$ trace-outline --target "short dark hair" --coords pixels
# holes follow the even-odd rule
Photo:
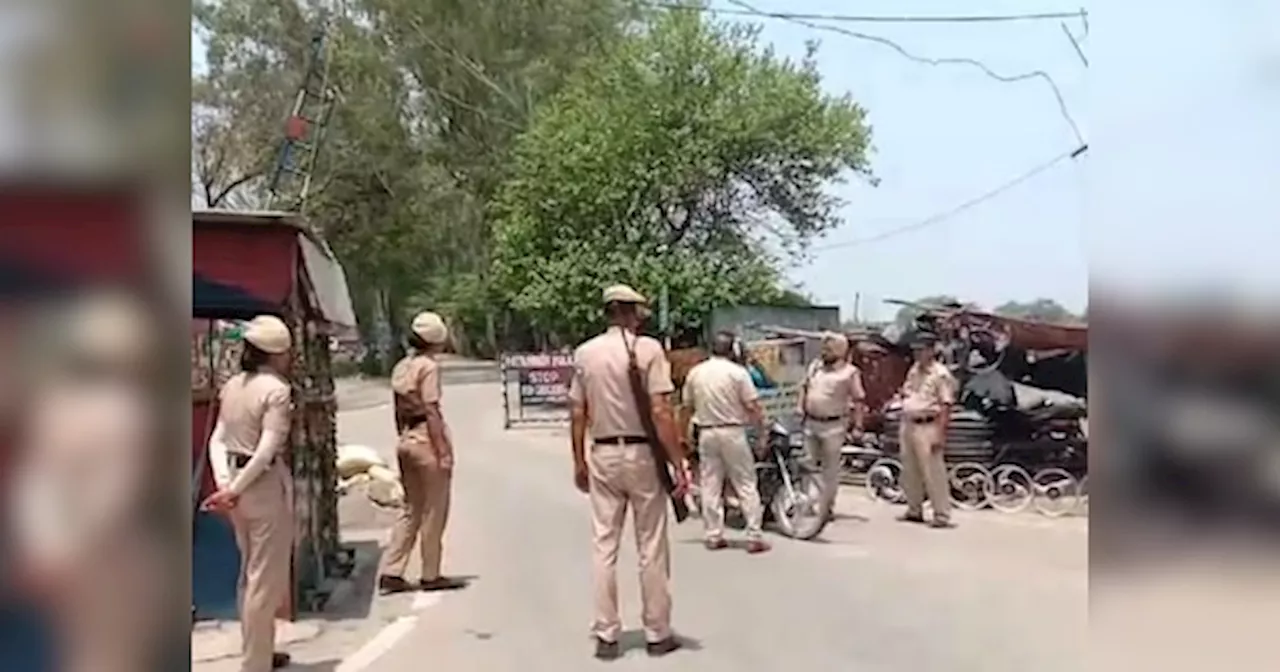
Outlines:
[[[713,338],[711,348],[712,354],[721,357],[732,357],[734,354],[734,344],[736,340],[736,336],[733,332],[727,331],[718,331]]]
[[[407,339],[407,343],[410,348],[417,351],[422,351],[428,349],[429,346],[425,340],[415,332],[409,332]]]
[[[615,319],[636,314],[638,304],[630,302],[611,301],[605,305],[605,314],[610,320]]]
[[[242,371],[248,373],[256,373],[268,362],[270,355],[261,349],[246,341],[243,342],[244,348],[240,360],[240,366]]]

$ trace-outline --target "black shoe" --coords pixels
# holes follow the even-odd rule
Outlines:
[[[682,648],[683,644],[673,636],[670,636],[665,639],[658,642],[647,643],[646,648],[648,655],[654,657],[664,656]]]
[[[901,522],[906,522],[920,524],[926,523],[922,514],[909,514],[909,513],[898,517],[897,520]]]
[[[398,576],[388,575],[381,575],[378,580],[378,589],[381,595],[385,595],[412,591],[415,587],[403,578]]]
[[[277,652],[272,654],[272,669],[278,669],[286,667],[291,664],[291,656],[286,653]]]
[[[457,590],[467,587],[467,582],[463,580],[446,577],[439,577],[435,579],[420,581],[417,588],[421,591],[428,592],[435,592]]]
[[[599,660],[608,661],[617,660],[620,656],[620,648],[618,642],[610,642],[596,637],[596,647],[594,657]]]

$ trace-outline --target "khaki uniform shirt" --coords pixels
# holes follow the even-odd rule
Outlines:
[[[660,343],[655,339],[626,332],[617,327],[612,327],[606,332],[587,341],[576,349],[574,355],[574,374],[568,395],[573,404],[586,403],[590,434],[593,438],[642,437],[646,435],[637,409],[628,374],[629,360],[626,345],[631,343],[642,377],[646,381],[649,395],[672,393],[674,388],[670,373],[670,366]]]
[[[925,367],[918,363],[913,364],[908,372],[902,388],[903,410],[905,414],[918,416],[940,413],[943,407],[953,405],[956,400],[957,381],[945,365],[936,361]]]
[[[287,446],[291,425],[291,388],[288,382],[274,373],[262,372],[251,374],[243,372],[234,376],[225,383],[219,393],[219,423],[222,427],[221,444],[226,453],[225,457],[236,456],[253,457],[264,432],[271,431],[280,436],[282,444],[274,448],[275,453],[266,463],[254,461],[244,465],[239,473],[231,474],[231,467],[216,455],[211,455],[211,463],[218,486],[241,490],[256,480]]]
[[[844,417],[849,415],[854,402],[862,401],[866,397],[859,368],[847,362],[840,362],[829,368],[819,359],[810,364],[807,375],[803,410],[806,415],[819,418]]]
[[[291,426],[291,387],[285,380],[272,373],[263,372],[255,374],[240,373],[228,380],[219,391],[220,419],[224,424],[224,442],[229,453],[251,456],[255,450],[263,431],[273,431],[287,436]]]
[[[700,427],[710,427],[736,425],[745,425],[749,422],[747,405],[758,399],[758,394],[747,369],[723,357],[713,357],[693,367],[686,378],[685,389],[694,410],[693,423]]]
[[[430,355],[416,354],[401,359],[393,368],[391,375],[391,386],[393,391],[397,418],[420,418],[425,416],[427,406],[440,403],[442,396],[442,387],[438,363]],[[409,425],[401,428],[398,450],[413,454],[422,464],[447,469],[452,468],[454,459],[451,445],[434,446],[426,422],[410,420]]]

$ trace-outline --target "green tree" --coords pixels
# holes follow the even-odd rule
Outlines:
[[[1024,303],[1009,301],[995,308],[994,312],[999,315],[1034,321],[1060,324],[1079,321],[1078,317],[1052,299],[1040,298],[1030,302]]]
[[[949,295],[934,295],[917,299],[900,307],[895,315],[894,324],[900,328],[909,327],[915,319],[924,314],[926,308],[939,308],[959,306],[974,310],[980,309],[976,304],[969,302],[961,302],[956,297]]]
[[[196,29],[208,46],[208,74],[193,81],[193,199],[224,207],[262,207],[266,181],[283,135],[283,124],[307,66],[308,41],[323,17],[329,21],[329,81],[339,94],[306,214],[323,232],[346,267],[363,334],[377,334],[376,323],[389,321],[394,333],[410,310],[427,306],[447,313],[466,346],[490,353],[496,347],[488,275],[492,235],[485,209],[504,173],[512,143],[540,102],[556,90],[580,60],[614,42],[641,14],[630,0],[559,0],[555,3],[488,0],[356,0],[336,5],[325,0],[198,0],[193,11]]]
[[[827,187],[851,174],[871,179],[868,158],[870,135],[863,109],[849,98],[824,95],[813,58],[816,44],[796,63],[758,46],[756,27],[711,22],[696,12],[661,13],[649,25],[587,63],[540,110],[514,151],[512,174],[499,190],[495,206],[494,286],[498,299],[560,343],[580,338],[597,326],[599,289],[610,282],[627,282],[654,296],[666,287],[675,324],[696,327],[715,305],[784,301],[780,270],[802,255],[809,241],[836,226],[839,203]]]

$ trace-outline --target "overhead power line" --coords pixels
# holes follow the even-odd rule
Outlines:
[[[891,39],[856,31],[839,26],[819,24],[808,20],[781,16],[764,12],[741,0],[727,0],[732,4],[745,9],[744,14],[776,18],[816,30],[831,32],[888,47],[907,59],[920,63],[933,66],[950,65],[963,65],[976,68],[990,78],[1005,83],[1012,83],[1026,80],[1039,79],[1047,84],[1055,98],[1062,116],[1069,126],[1079,144],[1085,144],[1084,138],[1067,105],[1055,80],[1044,70],[1034,70],[1012,75],[998,73],[981,61],[975,59],[959,57],[947,58],[935,58],[923,57],[910,52]],[[1079,13],[1072,16],[1084,16]]]
[[[783,20],[817,20],[850,23],[983,23],[1016,22],[1043,20],[1059,20],[1081,18],[1086,15],[1085,11],[1029,13],[993,15],[922,15],[912,16],[823,14],[812,13],[769,12],[744,9],[734,9],[720,8],[664,2],[647,3],[652,7],[675,10],[696,11],[727,15],[755,16]]]
[[[823,251],[869,244],[934,226],[945,222],[955,216],[976,206],[991,200],[1049,170],[1062,162],[1079,156],[1087,151],[1087,144],[1082,147],[1066,152],[1032,168],[991,190],[948,209],[916,222],[864,238],[811,247],[812,251]]]

